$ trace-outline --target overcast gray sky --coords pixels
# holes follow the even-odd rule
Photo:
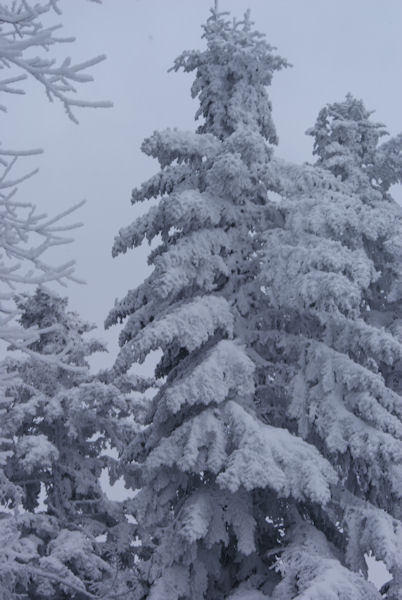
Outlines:
[[[96,81],[80,91],[83,97],[113,100],[114,109],[78,111],[79,127],[68,121],[60,105],[50,105],[39,88],[31,85],[26,98],[10,97],[8,117],[2,118],[4,146],[19,148],[43,146],[45,154],[30,161],[41,168],[39,175],[22,187],[20,198],[34,200],[41,209],[53,214],[84,198],[88,201],[76,217],[85,224],[75,235],[76,242],[59,250],[60,262],[73,257],[77,259],[77,273],[88,282],[86,286],[70,285],[67,291],[72,307],[100,327],[99,335],[109,343],[110,355],[99,359],[96,365],[107,366],[115,356],[118,328],[104,334],[103,322],[114,301],[139,283],[146,272],[145,251],[132,252],[116,259],[111,258],[111,246],[118,229],[132,221],[141,208],[130,206],[130,190],[156,171],[157,164],[140,153],[141,140],[155,129],[169,127],[193,129],[196,105],[190,98],[191,76],[166,72],[181,50],[202,47],[201,26],[208,16],[212,0],[106,0],[100,5],[82,0],[64,0],[63,33],[78,37],[75,45],[64,45],[63,52],[79,60],[103,53],[107,53],[108,59],[93,70]],[[386,123],[392,134],[402,131],[402,37],[402,2],[398,0],[246,0],[220,0],[220,10],[229,10],[238,18],[249,7],[257,27],[294,66],[276,75],[271,90],[274,117],[280,139],[278,155],[294,161],[311,161],[311,140],[303,133],[314,121],[319,110],[325,103],[342,99],[348,91],[365,100],[367,106],[376,110],[376,118]]]
[[[93,70],[97,82],[80,91],[89,98],[113,100],[114,109],[79,111],[79,127],[66,119],[61,106],[49,104],[40,89],[31,84],[26,98],[9,98],[9,114],[1,119],[3,146],[16,148],[43,147],[46,153],[29,161],[40,168],[40,174],[22,187],[20,198],[34,201],[41,210],[55,214],[84,198],[88,201],[76,217],[85,224],[75,235],[76,242],[60,250],[55,261],[77,258],[77,273],[88,282],[86,286],[70,285],[67,291],[71,307],[99,326],[99,335],[109,343],[110,356],[97,359],[96,366],[110,366],[116,353],[118,328],[104,334],[103,322],[116,297],[120,298],[143,279],[146,272],[145,250],[111,259],[111,246],[118,229],[132,221],[141,208],[130,205],[130,190],[156,171],[158,165],[140,153],[141,140],[155,129],[169,127],[194,129],[193,117],[196,107],[190,96],[191,75],[166,73],[181,50],[202,47],[201,26],[208,16],[212,0],[105,0],[102,6],[82,0],[65,0],[62,20],[65,34],[77,36],[77,44],[63,47],[64,53],[80,60],[105,52],[109,59]],[[270,93],[280,142],[277,154],[284,158],[300,162],[311,160],[311,141],[303,132],[312,125],[322,105],[343,98],[348,91],[366,102],[367,107],[376,110],[376,118],[385,123],[392,135],[402,130],[402,36],[402,1],[395,0],[220,0],[220,10],[229,10],[238,18],[249,7],[257,27],[294,66],[276,75]]]

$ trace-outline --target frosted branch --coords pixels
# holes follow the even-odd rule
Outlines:
[[[61,102],[68,116],[72,121],[77,122],[77,118],[73,112],[73,107],[84,107],[101,108],[113,106],[109,101],[95,101],[83,100],[75,97],[77,92],[76,85],[93,81],[93,77],[88,73],[89,69],[105,59],[104,54],[78,64],[73,64],[68,56],[57,66],[55,59],[41,56],[28,57],[27,54],[36,51],[41,53],[48,52],[50,48],[61,43],[70,43],[76,40],[72,37],[62,38],[55,35],[60,28],[60,24],[44,28],[41,18],[52,10],[60,15],[59,0],[52,0],[31,6],[26,0],[22,0],[9,6],[0,3],[0,69],[12,69],[16,74],[0,80],[0,92],[11,94],[25,94],[24,88],[18,85],[28,78],[33,78],[42,85],[50,101],[57,100]],[[1,104],[0,109],[6,112],[6,106]]]
[[[65,233],[78,227],[80,223],[66,223],[66,218],[80,207],[80,203],[53,217],[40,213],[34,204],[16,201],[18,186],[34,175],[36,170],[14,176],[16,163],[23,157],[39,154],[42,150],[12,150],[0,148],[0,339],[15,348],[26,349],[38,333],[20,330],[13,322],[18,315],[11,298],[21,287],[42,285],[53,281],[65,286],[68,281],[79,281],[74,275],[74,261],[70,260],[61,265],[53,266],[44,261],[44,256],[51,248],[72,242]],[[42,86],[49,100],[61,102],[70,120],[78,121],[72,109],[84,107],[111,107],[111,102],[83,100],[76,93],[80,85],[94,80],[89,70],[105,59],[103,55],[74,64],[68,56],[58,64],[50,51],[60,44],[75,42],[73,37],[60,37],[60,24],[44,25],[44,18],[48,19],[52,12],[60,16],[61,0],[39,0],[35,3],[28,0],[15,0],[11,2],[0,2],[0,72],[9,71],[9,75],[0,78],[0,93],[25,95],[24,82],[28,79],[34,79]],[[63,357],[54,357],[54,363],[61,365]],[[0,109],[4,112],[8,109],[3,102]]]
[[[54,281],[64,286],[66,281],[79,281],[74,276],[74,261],[70,260],[61,265],[53,266],[43,260],[43,256],[50,248],[71,242],[72,238],[64,236],[64,232],[80,227],[80,223],[65,223],[65,219],[82,206],[83,201],[51,218],[44,213],[40,214],[34,204],[18,202],[15,198],[19,184],[33,175],[35,171],[13,178],[10,175],[20,156],[36,154],[38,150],[21,152],[0,150],[1,163],[0,184],[0,281],[2,285],[2,292],[0,296],[0,339],[19,348],[27,345],[31,340],[32,334],[10,325],[11,321],[19,314],[12,302],[12,297],[20,285],[40,285]]]

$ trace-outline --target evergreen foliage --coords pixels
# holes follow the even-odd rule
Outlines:
[[[275,366],[273,380],[259,396],[262,410],[279,424],[283,424],[317,448],[338,473],[338,484],[331,489],[331,501],[325,505],[303,505],[303,518],[309,522],[309,538],[331,544],[333,558],[337,557],[350,574],[323,575],[324,588],[318,586],[316,574],[301,557],[307,546],[299,531],[297,544],[292,530],[285,536],[286,546],[281,559],[288,569],[273,598],[381,598],[356,579],[349,589],[345,584],[353,573],[367,574],[366,555],[371,554],[385,563],[394,578],[384,589],[384,599],[401,599],[401,489],[402,430],[400,304],[402,210],[388,192],[391,183],[400,180],[400,135],[380,145],[379,140],[385,133],[383,126],[372,121],[362,102],[348,95],[344,102],[329,105],[321,111],[315,126],[307,132],[314,137],[314,151],[319,159],[314,167],[282,166],[281,181],[284,193],[278,208],[283,220],[281,227],[266,232],[260,279],[265,298],[260,311],[265,344],[260,346],[261,355]],[[320,556],[313,548],[308,551],[308,561],[322,571]],[[274,389],[282,388],[283,403],[279,412]],[[392,161],[383,161],[387,154],[392,154]]]
[[[118,461],[111,456],[110,450],[120,453],[134,433],[131,415],[133,408],[128,396],[121,393],[116,384],[106,383],[89,372],[87,359],[92,353],[105,350],[103,345],[85,335],[93,328],[67,309],[67,301],[40,288],[33,296],[20,296],[17,302],[23,328],[36,327],[40,332],[37,339],[28,346],[31,356],[7,359],[8,371],[15,374],[14,382],[8,389],[0,404],[1,423],[0,430],[1,481],[0,485],[2,558],[0,570],[0,597],[6,600],[28,597],[33,600],[71,598],[115,598],[132,593],[134,551],[130,544],[136,530],[127,521],[122,503],[110,501],[101,487],[100,476],[105,468],[113,480],[119,476]],[[46,362],[46,356],[63,355],[64,367]]]

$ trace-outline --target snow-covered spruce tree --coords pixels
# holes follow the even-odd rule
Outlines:
[[[402,211],[389,193],[390,185],[402,180],[402,139],[400,135],[380,145],[380,137],[386,133],[383,126],[373,122],[363,104],[349,95],[344,102],[329,105],[321,111],[316,124],[309,132],[314,138],[314,151],[318,158],[316,166],[294,167],[277,162],[269,165],[283,196],[277,207],[283,222],[266,232],[260,281],[264,294],[257,312],[261,315],[259,341],[255,346],[270,376],[258,390],[259,413],[278,426],[284,426],[316,447],[338,474],[338,484],[333,486],[329,504],[305,502],[299,505],[300,520],[285,532],[282,549],[277,550],[278,562],[283,578],[272,595],[273,599],[365,600],[369,598],[401,600],[402,596],[402,311]],[[367,575],[365,556],[370,553],[385,563],[394,578],[383,588],[383,597],[355,574]]]
[[[111,447],[119,453],[132,437],[133,425],[130,415],[133,409],[129,396],[122,393],[115,384],[105,383],[89,372],[87,358],[94,352],[105,349],[100,343],[85,336],[92,328],[74,313],[68,312],[66,300],[39,288],[33,296],[19,296],[18,303],[22,327],[39,327],[40,335],[26,350],[32,356],[7,359],[8,370],[19,376],[0,401],[0,511],[0,599],[7,600],[28,597],[32,600],[72,598],[130,598],[135,585],[133,577],[133,554],[130,545],[134,531],[124,515],[123,504],[108,500],[98,480],[105,467],[113,478],[118,475],[118,461],[110,456]],[[48,364],[45,358],[54,355],[62,356],[64,365]]]
[[[154,600],[180,600],[265,599],[282,577],[275,567],[277,549],[288,521],[303,521],[302,505],[322,507],[330,500],[330,485],[336,481],[335,471],[313,446],[283,428],[262,421],[255,406],[256,370],[248,329],[260,291],[257,278],[259,233],[270,225],[275,205],[269,200],[269,166],[276,138],[266,86],[270,84],[274,72],[286,64],[253,28],[247,15],[244,21],[232,23],[215,11],[204,26],[205,51],[186,52],[176,60],[174,68],[196,73],[192,93],[201,102],[197,116],[203,120],[196,133],[168,130],[154,134],[143,143],[143,152],[159,160],[161,171],[133,192],[133,203],[156,197],[157,203],[135,222],[119,232],[112,251],[115,256],[141,244],[145,240],[158,242],[148,258],[154,269],[148,278],[114,306],[105,325],[127,320],[120,336],[121,350],[114,366],[116,374],[127,372],[134,363],[142,363],[153,350],[161,349],[161,357],[155,371],[162,385],[149,404],[141,434],[127,450],[127,482],[141,490],[131,504],[141,530],[142,552],[140,564],[145,587],[144,597]],[[320,554],[324,545],[318,538],[315,550]]]

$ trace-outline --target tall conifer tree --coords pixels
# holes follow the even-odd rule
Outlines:
[[[196,133],[168,130],[154,134],[143,143],[143,152],[159,160],[161,171],[133,192],[133,203],[156,197],[157,203],[117,236],[113,250],[114,256],[160,236],[160,242],[148,257],[153,273],[136,289],[130,291],[112,310],[105,324],[127,321],[120,335],[121,350],[115,365],[115,374],[124,373],[159,348],[162,353],[156,372],[162,386],[149,403],[142,433],[126,454],[128,480],[141,489],[132,506],[141,529],[144,597],[154,600],[219,600],[225,598],[251,600],[297,597],[281,591],[284,539],[293,526],[294,536],[286,547],[303,539],[309,518],[303,507],[322,507],[330,501],[330,486],[338,480],[334,469],[313,445],[294,435],[295,429],[268,419],[259,394],[261,366],[261,283],[258,277],[262,231],[273,228],[283,219],[269,193],[280,186],[283,168],[279,163],[272,164],[272,149],[277,140],[266,89],[275,71],[287,65],[253,28],[247,15],[243,22],[228,22],[226,15],[213,12],[204,29],[205,51],[186,52],[177,59],[174,68],[196,73],[191,93],[200,100],[200,125]],[[341,568],[319,531],[311,540],[318,560],[324,552],[324,569]],[[367,600],[374,589],[345,569],[339,574],[346,579],[348,591],[355,585]]]
[[[384,597],[390,600],[401,600],[402,513],[401,508],[402,485],[401,310],[402,305],[401,268],[402,210],[389,193],[390,185],[402,180],[401,135],[380,144],[380,139],[385,133],[384,127],[372,121],[362,102],[348,95],[344,102],[329,105],[322,110],[315,125],[308,133],[314,137],[314,151],[318,158],[316,165],[300,167],[278,163],[269,166],[277,175],[282,197],[277,206],[283,223],[265,233],[260,282],[263,293],[259,310],[263,335],[258,348],[272,375],[261,387],[258,406],[267,419],[290,430],[315,446],[332,465],[338,478],[329,503],[305,503],[298,506],[300,521],[285,532],[283,550],[277,554],[283,578],[273,594],[274,600],[343,598],[349,600]],[[366,555],[371,553],[385,563],[394,578],[383,588],[383,596],[362,580],[367,574]]]

